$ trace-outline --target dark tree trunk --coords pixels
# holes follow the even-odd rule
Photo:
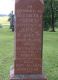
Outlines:
[[[55,32],[55,28],[54,24],[55,24],[54,12],[53,4],[53,0],[51,0],[51,28],[52,30],[50,31]]]

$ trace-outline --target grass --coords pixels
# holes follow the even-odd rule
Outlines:
[[[9,20],[8,22],[9,17],[7,16],[3,16],[1,17],[0,15],[0,24],[7,25],[9,25]]]
[[[14,38],[13,37],[13,33],[8,29],[10,28],[0,28],[0,80],[10,80],[8,79],[9,77],[9,72],[11,63],[12,65],[13,55],[13,50],[14,52],[13,47],[13,42]]]
[[[54,33],[52,32],[44,32],[44,40],[43,55],[43,61],[44,71],[48,78],[48,80],[58,80],[58,31]],[[14,46],[14,38],[13,34],[15,33],[11,32],[11,29],[10,31],[9,26],[8,28],[4,27],[5,28],[0,28],[0,80],[9,80],[9,78],[10,66],[12,65],[13,61]]]
[[[43,57],[44,61],[43,64],[44,62],[44,69],[47,75],[48,79],[49,80],[58,80],[58,31],[56,32],[44,32],[44,47],[43,51],[44,53]]]

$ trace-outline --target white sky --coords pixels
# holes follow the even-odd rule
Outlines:
[[[8,14],[13,10],[14,12],[15,5],[14,7],[15,3],[15,0],[0,0],[0,14]]]

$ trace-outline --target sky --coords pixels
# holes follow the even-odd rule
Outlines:
[[[8,15],[13,9],[14,12],[15,6],[15,0],[0,0],[0,14],[4,14]]]

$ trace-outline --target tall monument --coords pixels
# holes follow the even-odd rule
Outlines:
[[[11,69],[10,74],[10,80],[47,80],[45,76],[43,75],[42,64],[42,55],[43,39],[43,24],[42,26],[43,21],[43,17],[44,5],[43,0],[16,0],[15,5],[15,14],[16,18],[15,33],[15,54],[14,67],[15,68]]]

